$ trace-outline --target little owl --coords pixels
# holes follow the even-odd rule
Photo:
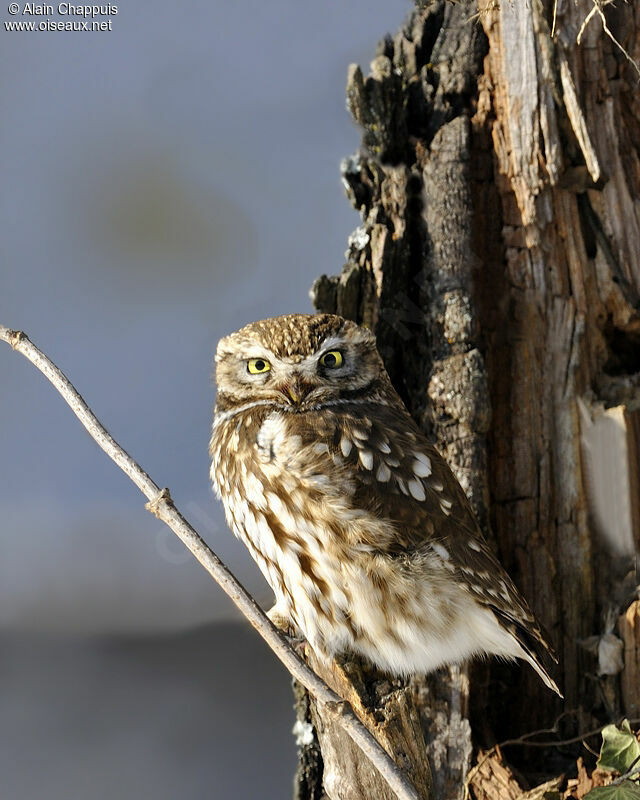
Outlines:
[[[344,651],[357,652],[395,677],[423,673],[482,654],[527,660],[548,687],[559,692],[543,663],[553,656],[530,609],[485,542],[462,489],[441,456],[420,431],[393,388],[370,332],[336,315],[287,315],[254,323],[219,341],[216,357],[217,398],[210,449],[212,460],[211,477],[233,531],[246,545],[275,593],[276,602],[268,615],[276,625],[303,635],[317,654],[324,659]]]

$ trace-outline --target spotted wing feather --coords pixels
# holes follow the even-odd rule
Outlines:
[[[333,432],[329,452],[348,467],[355,486],[353,504],[393,523],[394,537],[383,542],[367,542],[371,546],[392,557],[417,559],[428,549],[440,554],[453,568],[453,575],[484,606],[490,609],[504,628],[509,631],[537,666],[550,685],[557,690],[544,665],[550,660],[557,661],[527,603],[513,583],[483,537],[464,492],[443,458],[427,440],[404,409],[388,406],[368,409],[362,405],[362,414],[336,413],[333,420],[325,419],[319,426]]]

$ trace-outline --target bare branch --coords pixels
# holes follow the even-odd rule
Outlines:
[[[58,367],[32,343],[23,332],[11,330],[0,324],[0,338],[24,356],[42,372],[64,398],[84,427],[101,448],[130,478],[147,498],[146,509],[167,524],[231,599],[295,678],[323,705],[328,713],[335,718],[370,760],[400,800],[419,800],[419,795],[392,759],[354,713],[350,705],[329,688],[294,651],[284,636],[271,622],[252,597],[182,515],[172,502],[168,488],[161,489],[119,445],[97,419],[76,389]]]

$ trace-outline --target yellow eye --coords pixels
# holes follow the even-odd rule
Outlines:
[[[267,360],[259,358],[249,359],[247,362],[247,371],[251,374],[256,374],[265,373],[271,370],[271,365]]]
[[[343,363],[343,356],[341,352],[336,350],[326,352],[320,359],[320,362],[322,366],[332,369],[340,367]]]

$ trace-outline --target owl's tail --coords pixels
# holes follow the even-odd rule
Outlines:
[[[535,655],[527,651],[520,641],[520,645],[523,650],[523,658],[530,664],[548,688],[555,692],[560,698],[564,699],[564,697],[556,683]]]
[[[549,673],[546,664],[557,664],[558,660],[548,643],[533,615],[527,609],[529,618],[524,622],[494,607],[493,611],[516,642],[520,650],[517,656],[529,663],[548,688],[555,692],[560,698],[565,699],[558,686]]]

